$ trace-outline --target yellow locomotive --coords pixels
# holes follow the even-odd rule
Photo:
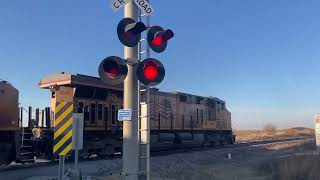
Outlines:
[[[162,92],[157,89],[151,88],[150,95],[151,151],[156,151],[162,149],[166,149],[196,146],[202,146],[211,144],[220,145],[233,143],[235,138],[232,133],[231,120],[231,114],[226,108],[225,102],[218,98],[198,96],[180,92]],[[122,123],[117,120],[117,113],[118,109],[122,109],[123,97],[123,85],[111,86],[105,84],[98,78],[84,75],[65,73],[63,72],[49,75],[40,80],[39,87],[49,89],[51,93],[51,114],[54,115],[56,102],[66,101],[74,104],[74,112],[84,113],[84,148],[81,154],[83,156],[89,155],[94,153],[103,156],[112,154],[122,149]],[[146,101],[146,94],[142,92],[140,95],[141,101]],[[51,131],[46,133],[46,136],[52,136],[52,128]]]
[[[52,158],[53,152],[53,122],[56,103],[64,101],[74,103],[74,112],[84,113],[84,147],[80,154],[82,157],[96,154],[102,157],[108,155],[112,155],[116,152],[122,151],[122,122],[117,121],[117,110],[122,109],[123,99],[123,85],[111,86],[105,84],[98,78],[79,74],[61,73],[57,73],[46,76],[40,80],[39,87],[50,90],[50,108],[46,108],[39,113],[40,109],[36,109],[36,113],[33,120],[32,110],[29,106],[28,127],[22,127],[22,108],[20,108],[21,117],[19,118],[19,91],[6,81],[0,81],[0,165],[7,164],[13,161],[20,162],[34,162],[34,156],[40,156],[48,158]],[[235,137],[232,133],[231,120],[231,114],[227,109],[224,101],[218,98],[198,96],[180,92],[162,92],[155,88],[150,88],[150,117],[151,151],[200,146],[213,145],[221,145],[234,143]],[[142,91],[140,95],[141,102],[146,101],[146,91]]]

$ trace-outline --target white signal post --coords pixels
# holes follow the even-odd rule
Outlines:
[[[124,57],[127,61],[128,67],[128,73],[124,82],[124,109],[132,109],[132,117],[131,121],[123,121],[123,153],[122,157],[123,165],[123,174],[125,180],[138,180],[139,168],[139,125],[138,108],[139,102],[138,95],[139,91],[138,86],[138,79],[136,73],[138,57],[138,46],[130,47],[124,46]],[[139,18],[139,9],[133,1],[129,1],[124,8],[124,17],[128,17],[133,19],[138,22]]]

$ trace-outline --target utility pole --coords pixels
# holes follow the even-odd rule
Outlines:
[[[126,180],[138,180],[139,164],[139,133],[138,102],[139,104],[138,95],[139,91],[138,86],[138,79],[136,74],[138,57],[138,45],[131,47],[124,46],[124,57],[127,61],[128,67],[128,73],[126,78],[124,82],[124,109],[132,109],[132,121],[123,121],[123,154],[122,158],[123,164],[123,171]],[[139,14],[139,9],[133,1],[129,1],[125,6],[124,13],[124,17],[131,18],[138,22]]]

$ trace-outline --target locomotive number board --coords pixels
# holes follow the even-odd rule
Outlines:
[[[73,103],[69,102],[59,102],[57,103],[56,104],[55,110],[54,129],[54,137],[53,152],[54,156],[64,155],[68,155],[71,153],[72,147],[72,133],[73,113]]]

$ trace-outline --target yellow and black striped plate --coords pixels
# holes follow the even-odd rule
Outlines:
[[[57,103],[56,104],[55,112],[54,127],[54,139],[53,152],[54,156],[65,155],[71,154],[70,153],[72,149],[72,132],[73,112],[73,103],[69,102],[59,102]]]

